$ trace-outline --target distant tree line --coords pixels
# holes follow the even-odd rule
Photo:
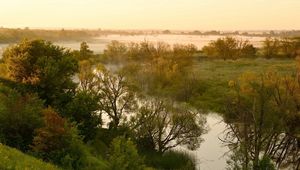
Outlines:
[[[203,47],[202,52],[209,58],[218,58],[226,60],[227,59],[232,59],[234,60],[240,58],[252,58],[261,57],[270,59],[271,58],[295,58],[300,55],[300,38],[266,38],[262,43],[262,47],[258,48],[254,47],[248,40],[240,40],[236,38],[230,37],[226,37],[224,38],[220,38],[214,41],[211,41],[208,45]]]

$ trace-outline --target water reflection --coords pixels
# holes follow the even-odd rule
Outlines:
[[[229,150],[227,146],[223,145],[223,142],[217,138],[222,138],[224,133],[223,134],[225,127],[226,129],[226,124],[224,123],[222,118],[219,114],[215,113],[211,113],[207,115],[207,125],[209,129],[208,133],[202,136],[204,140],[201,144],[200,148],[194,151],[189,151],[182,147],[178,147],[177,149],[187,152],[193,155],[195,158],[197,162],[197,170],[199,169],[204,170],[223,170],[226,166],[227,155],[223,155],[229,151]]]

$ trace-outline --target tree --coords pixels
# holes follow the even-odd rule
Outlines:
[[[21,95],[15,90],[0,85],[0,141],[5,144],[19,149],[23,151],[27,151],[29,149],[29,145],[32,143],[34,130],[43,126],[42,115],[43,102],[36,96],[29,94]]]
[[[200,146],[201,139],[201,135],[206,132],[205,127],[204,129],[205,120],[198,112],[194,112],[183,107],[179,108],[173,108],[167,105],[166,101],[159,100],[151,100],[141,107],[139,113],[137,113],[136,117],[132,119],[133,124],[132,126],[136,133],[136,137],[140,140],[146,139],[148,143],[152,144],[153,149],[157,150],[159,153],[163,153],[166,151],[179,145],[186,145],[190,149],[194,149]]]
[[[225,60],[228,59],[237,59],[243,57],[252,57],[255,55],[256,51],[252,44],[249,43],[249,41],[238,40],[234,38],[230,37],[226,37],[224,38],[220,38],[215,41],[210,42],[208,46],[204,46],[203,49],[203,51],[207,56],[212,57],[221,58]]]
[[[275,39],[270,38],[266,38],[264,42],[263,41],[262,53],[265,58],[269,58],[278,57],[278,55],[280,47],[280,41],[278,39],[274,38]]]
[[[83,42],[80,44],[80,48],[81,49],[72,51],[72,53],[74,56],[78,61],[91,60],[92,57],[94,57],[94,54],[92,50],[90,50],[88,45],[87,42]]]
[[[104,51],[104,56],[110,61],[114,63],[118,63],[122,61],[125,61],[126,59],[127,46],[125,44],[118,41],[111,41],[113,42],[109,43]]]
[[[77,62],[69,51],[61,47],[54,45],[50,42],[41,40],[31,40],[33,41],[24,40],[18,44],[10,47],[5,50],[3,54],[4,63],[7,65],[9,77],[13,80],[17,82],[26,84],[31,86],[30,90],[37,93],[44,100],[46,105],[53,105],[60,107],[73,95],[76,85],[72,80],[73,76],[78,70],[78,66]]]
[[[261,75],[249,74],[251,73],[245,74],[240,78],[238,82],[230,84],[234,92],[231,97],[229,97],[224,118],[228,124],[230,129],[226,137],[229,137],[229,145],[240,153],[243,169],[249,169],[252,165],[254,169],[260,169],[267,164],[266,160],[261,160],[261,158],[271,158],[278,168],[285,166],[295,167],[299,167],[300,163],[300,159],[298,159],[300,152],[298,140],[299,127],[295,122],[300,119],[299,110],[299,96],[294,94],[298,94],[300,90],[298,80],[290,76],[286,76],[282,77],[273,72],[269,72]],[[236,138],[237,143],[233,142]]]
[[[98,70],[95,78],[97,83],[98,83],[96,87],[96,91],[99,96],[100,100],[99,101],[100,109],[101,113],[104,113],[108,115],[111,120],[112,120],[110,124],[110,128],[118,128],[122,120],[126,119],[126,114],[130,114],[135,109],[136,105],[135,95],[134,94],[126,83],[125,78],[122,74],[112,74],[106,70]]]
[[[93,140],[96,134],[97,130],[102,123],[101,115],[98,113],[100,108],[99,107],[98,101],[100,100],[98,96],[95,94],[91,92],[85,90],[81,90],[76,93],[76,94],[72,100],[65,107],[65,113],[71,120],[75,121],[78,125],[79,134],[83,136],[85,141]]]
[[[282,55],[287,58],[296,58],[298,54],[297,53],[298,50],[300,50],[300,41],[296,39],[286,38],[284,38],[280,40],[280,50]]]
[[[135,145],[134,144],[130,139],[127,139],[123,137],[117,137],[112,141],[109,159],[110,165],[110,169],[113,170],[144,170],[145,168],[145,164],[144,166],[143,159],[139,155]]]
[[[76,128],[64,118],[63,118],[55,111],[51,108],[43,110],[44,118],[44,122],[45,126],[36,130],[34,139],[31,147],[34,153],[35,154],[45,160],[52,162],[65,168],[66,169],[104,169],[106,165],[97,158],[91,155],[88,149],[83,143],[78,133]]]

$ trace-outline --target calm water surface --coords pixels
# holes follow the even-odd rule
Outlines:
[[[200,148],[194,151],[189,151],[186,149],[182,147],[177,147],[176,149],[184,151],[189,153],[195,157],[197,162],[197,170],[224,170],[226,167],[226,162],[227,156],[223,155],[229,151],[228,147],[223,145],[221,141],[218,139],[223,137],[226,126],[221,116],[215,113],[211,113],[207,115],[207,125],[209,129],[208,133],[203,135],[202,137],[204,140],[201,144]]]

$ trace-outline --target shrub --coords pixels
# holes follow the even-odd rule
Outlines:
[[[127,139],[123,137],[116,137],[112,142],[111,147],[110,158],[109,156],[110,168],[112,170],[143,170],[145,167],[143,161],[143,160],[139,155],[137,150],[136,147],[132,141]]]
[[[0,86],[0,141],[5,144],[19,149],[25,151],[29,149],[29,145],[32,143],[33,135],[35,129],[42,127],[43,123],[42,118],[42,112],[43,102],[34,95],[28,94],[22,95],[15,90],[8,88],[9,87]]]

